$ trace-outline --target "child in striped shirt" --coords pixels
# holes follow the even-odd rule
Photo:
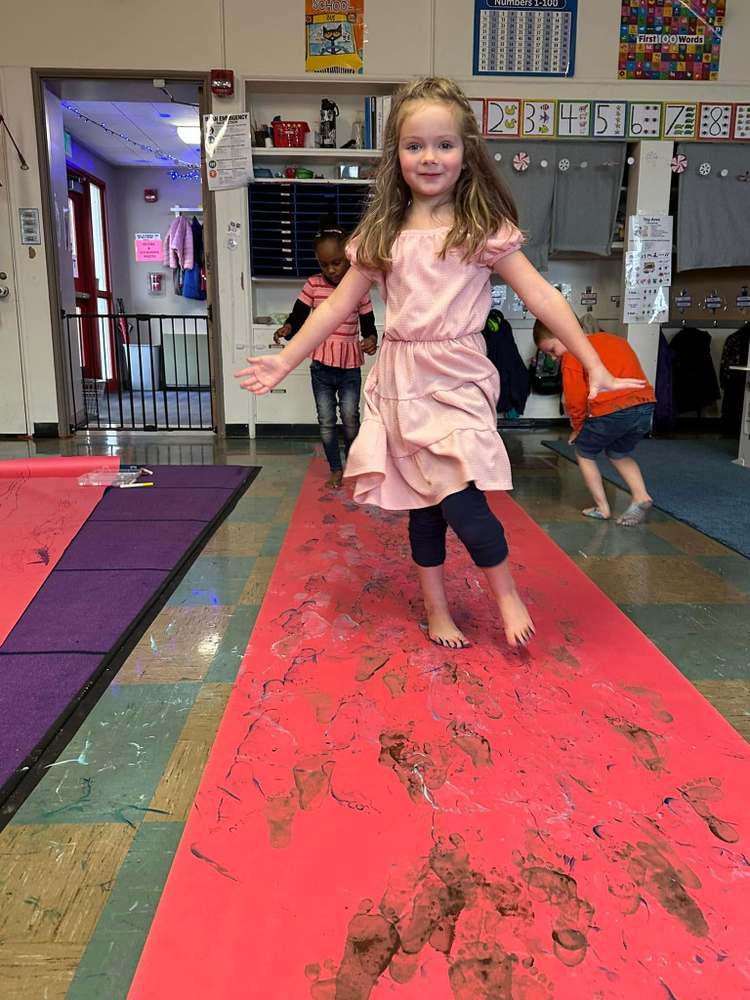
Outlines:
[[[331,474],[325,485],[336,488],[341,485],[343,473],[337,428],[337,405],[341,415],[346,455],[358,433],[360,424],[359,405],[361,390],[361,367],[364,362],[363,354],[373,355],[377,347],[377,335],[369,293],[364,295],[357,307],[326,340],[315,349],[311,356],[311,380],[322,441]],[[326,300],[339,283],[350,266],[345,250],[346,238],[343,230],[329,225],[315,236],[313,246],[321,271],[307,280],[286,322],[273,335],[277,344],[294,336],[314,309]]]

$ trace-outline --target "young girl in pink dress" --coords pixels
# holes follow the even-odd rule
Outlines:
[[[591,394],[643,384],[615,378],[604,368],[562,295],[540,276],[520,250],[523,242],[514,205],[491,160],[466,96],[451,80],[425,77],[404,86],[394,98],[372,200],[346,251],[353,265],[324,304],[317,308],[291,343],[278,355],[249,358],[249,367],[238,373],[242,387],[257,394],[267,393],[304,359],[357,305],[374,283],[386,303],[385,331],[379,357],[365,385],[365,415],[346,464],[345,477],[354,481],[354,500],[392,510],[409,510],[410,545],[422,589],[430,640],[453,649],[469,645],[451,617],[444,585],[443,569],[447,525],[453,529],[485,575],[511,647],[528,642],[535,629],[512,579],[503,527],[488,507],[484,491],[512,489],[509,461],[497,428],[498,374],[488,360],[481,332],[490,308],[490,274],[496,272],[586,368]]]

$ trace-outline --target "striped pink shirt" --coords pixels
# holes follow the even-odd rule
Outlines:
[[[365,360],[360,346],[359,329],[359,316],[373,312],[369,293],[362,298],[357,309],[353,310],[336,331],[318,346],[312,354],[311,358],[327,365],[343,368],[361,367]],[[298,297],[300,301],[314,310],[331,295],[335,287],[321,274],[315,274],[308,279]]]

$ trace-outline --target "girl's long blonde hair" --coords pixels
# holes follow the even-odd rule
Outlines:
[[[375,179],[368,207],[353,236],[357,243],[357,262],[365,268],[387,271],[391,265],[391,247],[403,225],[411,199],[411,193],[402,176],[398,155],[400,130],[404,119],[411,109],[409,104],[420,101],[438,102],[451,106],[456,110],[464,148],[463,166],[454,190],[454,220],[443,245],[441,257],[453,248],[460,248],[464,259],[468,259],[484,245],[487,237],[507,223],[518,225],[517,211],[512,196],[494,166],[467,97],[456,83],[446,78],[424,77],[403,85],[395,94],[384,134],[383,153]]]

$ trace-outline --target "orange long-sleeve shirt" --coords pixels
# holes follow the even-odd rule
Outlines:
[[[565,406],[574,430],[579,432],[587,417],[598,417],[623,409],[655,401],[655,395],[650,383],[639,389],[629,389],[601,392],[592,401],[588,400],[589,387],[586,373],[582,364],[568,351],[562,357],[563,395]],[[624,338],[608,333],[596,333],[587,338],[606,367],[616,378],[646,379],[636,354]]]

